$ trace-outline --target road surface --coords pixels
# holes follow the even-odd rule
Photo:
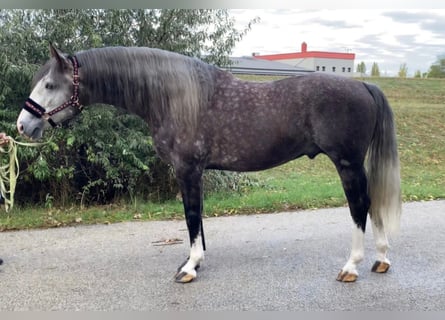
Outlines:
[[[187,232],[184,221],[135,222],[114,224],[0,233],[0,257],[5,261],[0,267],[0,310],[244,310],[353,310],[357,311],[378,310],[416,311],[431,310],[445,310],[445,201],[404,203],[401,234],[391,241],[392,248],[389,257],[393,265],[389,272],[383,275],[370,272],[375,254],[370,224],[366,236],[366,256],[359,268],[360,275],[356,283],[340,283],[334,279],[349,255],[352,221],[347,208],[341,208],[204,219],[207,242],[206,258],[198,272],[198,278],[190,284],[178,284],[173,281],[174,271],[188,254]]]

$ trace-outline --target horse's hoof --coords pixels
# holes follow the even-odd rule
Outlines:
[[[185,271],[182,271],[182,269],[187,263],[189,259],[188,257],[182,264],[178,267],[177,272],[175,276],[175,282],[180,283],[188,283],[192,281],[196,278],[196,271],[200,268],[200,264],[197,264],[192,271],[192,273],[189,273]]]
[[[189,274],[185,272],[180,272],[175,275],[175,282],[180,283],[188,283],[194,280],[196,277],[195,275]]]
[[[358,276],[357,274],[350,273],[346,271],[341,270],[336,279],[337,281],[346,282],[354,282],[357,280]]]
[[[373,266],[371,270],[373,271],[371,272],[381,273],[385,273],[389,270],[390,266],[390,264],[386,262],[378,261],[376,261]]]
[[[187,262],[187,259],[183,264],[179,266],[177,270],[177,274],[178,274],[180,273],[182,268]],[[200,264],[199,264],[195,267],[195,271],[196,271],[200,268]]]

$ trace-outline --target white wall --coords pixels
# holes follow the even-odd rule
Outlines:
[[[310,70],[345,76],[353,77],[354,73],[354,60],[337,59],[315,58],[305,58],[303,59],[289,59],[277,60],[277,62],[285,63],[294,66],[298,67],[302,67]],[[334,68],[335,66],[335,72]]]

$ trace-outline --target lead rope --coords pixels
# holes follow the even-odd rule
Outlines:
[[[13,208],[14,202],[14,198],[15,190],[17,179],[19,175],[19,164],[17,156],[17,147],[18,145],[34,147],[40,146],[48,143],[51,141],[51,137],[49,141],[40,143],[29,143],[19,142],[10,137],[5,135],[1,135],[0,142],[0,189],[1,195],[4,200],[5,209],[7,213]],[[3,156],[5,155],[9,157],[9,161],[3,161]]]
[[[206,251],[205,236],[204,235],[203,220],[201,216],[201,238],[202,242],[203,250]]]

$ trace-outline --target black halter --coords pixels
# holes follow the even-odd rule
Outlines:
[[[79,101],[79,77],[78,72],[79,64],[76,56],[68,56],[68,58],[71,62],[73,66],[73,94],[69,100],[56,108],[46,113],[46,109],[30,98],[25,101],[23,108],[38,118],[42,118],[48,121],[51,125],[51,126],[55,127],[58,125],[50,118],[55,114],[71,106],[78,108],[81,111],[83,107]]]

